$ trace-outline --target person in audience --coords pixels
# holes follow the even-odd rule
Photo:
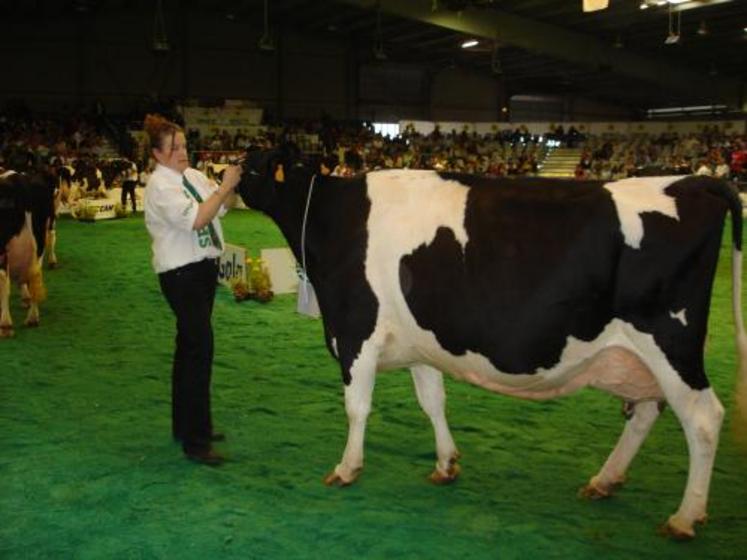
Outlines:
[[[706,160],[703,159],[698,162],[697,168],[694,175],[708,176],[713,176],[713,171]]]
[[[157,164],[146,185],[144,206],[146,227],[152,239],[153,265],[163,294],[176,318],[176,345],[172,368],[172,432],[174,439],[180,442],[187,459],[213,467],[222,464],[225,458],[213,449],[213,442],[223,440],[225,436],[214,431],[211,415],[210,388],[214,347],[211,320],[217,280],[217,259],[222,253],[224,242],[219,217],[225,214],[241,177],[241,169],[238,165],[226,168],[222,184],[218,187],[202,173],[188,166],[188,155],[185,135],[182,128],[158,115],[148,115],[143,126],[150,142],[152,156]]]
[[[714,171],[714,176],[719,178],[728,179],[730,178],[730,168],[720,153],[716,160],[716,165]]]

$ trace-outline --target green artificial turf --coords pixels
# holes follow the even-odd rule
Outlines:
[[[227,289],[219,289],[214,315],[217,350],[214,369],[213,404],[215,425],[229,436],[221,448],[232,460],[217,470],[185,461],[170,434],[170,370],[174,324],[150,266],[150,247],[141,216],[92,224],[60,219],[58,229],[59,269],[46,272],[49,297],[42,310],[40,329],[22,328],[23,311],[14,297],[15,338],[0,341],[0,558],[341,558],[606,558],[744,558],[747,553],[747,470],[730,437],[728,412],[713,477],[709,522],[691,543],[674,543],[656,534],[656,529],[679,506],[689,465],[683,433],[670,410],[662,414],[632,467],[627,485],[611,500],[590,502],[577,498],[577,490],[599,469],[624,426],[618,399],[590,389],[560,400],[537,403],[503,397],[447,379],[448,417],[462,456],[462,476],[454,486],[436,487],[425,481],[435,462],[432,428],[416,402],[409,374],[402,371],[379,375],[367,432],[366,466],[358,483],[346,489],[324,487],[321,479],[341,457],[347,430],[339,369],[324,347],[320,321],[297,315],[293,296],[280,296],[269,304],[235,303]],[[715,287],[707,353],[710,379],[729,413],[733,407],[735,355],[731,314],[729,235],[727,230]],[[281,234],[264,216],[236,210],[223,219],[228,240],[251,249],[284,245]]]

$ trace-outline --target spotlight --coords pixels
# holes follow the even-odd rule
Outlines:
[[[699,25],[698,29],[697,30],[697,35],[701,36],[705,36],[709,34],[709,31],[707,26],[705,20],[702,20]]]
[[[678,43],[680,39],[680,35],[675,33],[670,33],[665,40],[665,44],[669,45],[676,44]]]
[[[480,43],[478,41],[474,39],[464,41],[461,45],[461,48],[465,48],[464,49],[476,46]]]

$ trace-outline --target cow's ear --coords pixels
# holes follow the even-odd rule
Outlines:
[[[274,178],[275,182],[279,183],[283,183],[285,182],[285,178],[284,169],[282,164],[277,164],[275,170],[274,174]]]

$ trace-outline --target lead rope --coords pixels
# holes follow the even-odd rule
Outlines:
[[[300,275],[303,286],[301,293],[304,304],[308,303],[309,292],[308,287],[309,280],[306,270],[306,254],[305,250],[306,230],[310,202],[316,178],[316,174],[314,174],[311,180],[309,189],[302,223],[301,242],[301,246],[302,266]]]

